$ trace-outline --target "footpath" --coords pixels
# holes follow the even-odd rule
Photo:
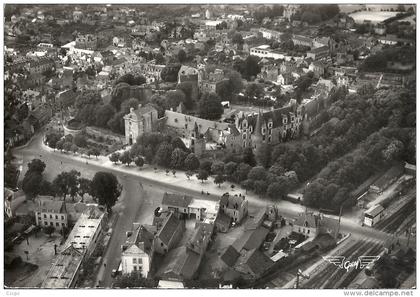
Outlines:
[[[43,149],[53,154],[56,154],[75,161],[86,163],[112,170],[129,175],[137,176],[143,179],[162,184],[178,189],[185,189],[196,192],[199,198],[202,193],[220,197],[222,195],[227,192],[232,195],[239,194],[244,195],[251,206],[258,207],[264,207],[268,205],[275,205],[279,210],[282,215],[293,219],[298,214],[306,211],[311,212],[318,212],[318,210],[309,208],[302,205],[283,200],[275,201],[267,198],[263,198],[253,193],[247,192],[237,184],[229,182],[225,182],[219,186],[214,183],[214,178],[209,175],[208,180],[202,182],[197,179],[195,175],[188,179],[184,171],[177,170],[174,177],[173,172],[166,173],[166,169],[157,167],[156,170],[148,164],[140,168],[133,163],[129,166],[120,163],[116,164],[110,161],[108,156],[89,157],[85,155],[61,152],[53,149],[42,143]],[[346,225],[356,227],[360,227],[360,222],[350,214],[341,216],[341,222]],[[338,216],[332,215],[327,216],[338,219]],[[231,185],[235,185],[232,190]]]

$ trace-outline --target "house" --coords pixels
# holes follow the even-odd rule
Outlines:
[[[306,55],[308,59],[309,58],[312,58],[314,61],[326,58],[329,56],[330,52],[330,50],[328,46],[324,46],[320,47],[311,49],[313,50],[308,51]]]
[[[192,149],[196,154],[201,155],[207,148],[207,143],[210,151],[212,149],[217,149],[217,146],[221,146],[231,151],[237,151],[241,149],[240,144],[240,135],[236,128],[233,124],[208,120],[188,115],[170,110],[165,110],[165,123],[164,127],[168,132],[173,133],[184,139],[188,147]]]
[[[6,215],[9,219],[15,216],[15,210],[26,200],[26,196],[24,195],[16,195],[16,193],[11,190],[7,188],[4,188],[4,210]]]
[[[195,82],[198,84],[202,83],[201,82],[201,75],[198,69],[196,68],[183,65],[182,65],[178,73],[178,83],[180,83],[186,81],[190,81]]]
[[[217,215],[219,211],[219,203],[215,201],[200,199],[196,199],[192,197],[184,195],[174,194],[169,193],[165,192],[162,201],[162,210],[166,212],[170,211],[174,213],[177,217],[182,219],[194,217],[198,222],[203,222],[211,224],[214,224]]]
[[[29,64],[29,65],[28,69],[30,74],[33,75],[39,75],[44,73],[45,71],[54,69],[55,67],[55,63],[52,59],[43,57],[32,60]]]
[[[41,286],[43,288],[52,288],[56,289],[61,288],[71,288],[75,286],[78,279],[78,276],[84,260],[90,256],[96,247],[97,241],[102,233],[105,216],[104,212],[95,205],[90,205],[80,217],[70,233],[66,241],[62,247],[62,251],[57,255]]]
[[[196,226],[191,237],[186,244],[169,252],[162,266],[157,273],[158,279],[170,281],[180,281],[193,279],[197,274],[197,272],[203,258],[212,235],[212,229],[207,227],[206,224],[200,224]]]
[[[254,249],[245,252],[241,254],[236,263],[234,269],[242,274],[246,278],[250,278],[255,279],[260,277],[273,266],[274,262],[267,256],[258,249]]]
[[[404,171],[404,167],[401,165],[396,165],[392,167],[382,176],[382,177],[377,180],[370,186],[369,191],[379,194],[381,193],[388,187],[393,183],[402,175]]]
[[[313,61],[315,62],[311,62],[311,64],[309,66],[309,71],[311,71],[315,74],[313,75],[318,78],[324,74],[325,69],[324,64],[318,61]]]
[[[240,223],[243,219],[248,213],[248,202],[249,201],[245,200],[245,196],[229,195],[229,193],[226,193],[222,195],[220,202],[220,211],[222,214],[226,214],[228,216],[236,223]]]
[[[92,34],[80,34],[76,36],[75,45],[76,48],[83,49],[94,50],[97,48],[98,42],[98,38],[96,35]]]
[[[235,240],[232,245],[235,249],[237,251],[241,253],[243,249],[248,251],[254,249],[259,249],[264,241],[269,231],[267,228],[263,227],[258,227],[258,228],[250,230],[245,230],[240,237]]]
[[[182,236],[185,230],[185,221],[179,220],[173,212],[170,212],[166,218],[164,222],[162,227],[158,231],[154,238],[154,248],[155,252],[161,254],[165,254],[177,244]]]
[[[68,246],[56,257],[43,282],[42,283],[41,288],[48,288],[52,289],[65,288],[74,288],[78,279],[80,269],[84,259],[84,253],[77,249],[72,246]]]
[[[405,174],[415,177],[416,175],[416,165],[410,164],[406,162],[405,161],[404,172]]]
[[[293,224],[293,232],[305,235],[306,236],[314,238],[315,237],[319,234],[320,222],[320,217],[312,213],[301,213],[295,220]]]
[[[130,113],[124,116],[125,128],[126,143],[130,145],[136,142],[137,137],[150,132],[155,131],[158,118],[158,113],[156,109],[151,105],[147,103],[143,108],[140,103],[137,109],[130,108]]]
[[[229,267],[233,267],[240,255],[240,253],[231,245],[229,245],[220,257],[221,260]]]
[[[134,222],[133,226],[133,230],[130,236],[125,245],[125,249],[123,251],[121,255],[122,271],[123,274],[129,274],[134,271],[137,271],[141,273],[143,277],[147,277],[149,273],[151,266],[154,251],[153,240],[157,230],[156,226],[146,225],[142,225]]]
[[[287,139],[294,138],[299,135],[303,117],[303,110],[301,105],[297,106],[296,100],[292,99],[287,106],[281,108],[275,109],[274,108],[269,111],[246,115],[243,113],[239,113],[236,117],[235,124],[242,137],[242,147],[245,148],[250,147],[253,149],[257,150],[260,145],[264,143],[271,144],[275,144],[286,141]]]
[[[313,39],[309,37],[301,35],[296,35],[294,34],[291,38],[295,46],[297,45],[304,46],[312,48],[313,46]]]
[[[383,216],[383,213],[384,209],[380,204],[373,206],[364,213],[364,224],[371,227],[375,225],[376,223],[380,221]]]
[[[52,226],[57,230],[62,230],[63,228],[68,226],[68,220],[65,202],[61,201],[53,200],[53,197],[38,197],[39,202],[35,212],[36,225],[41,227]]]

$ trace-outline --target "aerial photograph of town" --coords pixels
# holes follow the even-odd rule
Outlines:
[[[129,3],[3,4],[3,203],[3,294],[10,296],[29,288],[59,295],[64,291],[42,289],[94,289],[77,292],[114,292],[118,289],[165,289],[248,289],[282,289],[276,293],[309,295],[313,289],[333,289],[326,292],[354,292],[393,292],[394,296],[416,296],[416,4],[247,3],[185,3]],[[128,290],[138,296],[139,290]]]

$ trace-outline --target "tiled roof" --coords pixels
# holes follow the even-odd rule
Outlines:
[[[170,251],[165,260],[163,264],[159,270],[157,274],[158,277],[164,279],[177,279],[181,280],[192,279],[197,271],[201,261],[199,255],[191,251],[184,246],[180,247]]]
[[[161,239],[161,241],[168,246],[176,230],[182,222],[176,218],[176,216],[172,213],[170,213],[159,232],[158,231],[157,237]]]
[[[63,205],[63,201],[46,200],[42,200],[44,201],[41,201],[39,206],[38,207],[38,211],[44,212],[61,213],[62,213]]]
[[[183,208],[187,208],[190,204],[193,198],[189,196],[185,195],[183,195],[168,193],[165,192],[162,201],[162,205],[173,206],[181,207]]]
[[[236,262],[240,255],[240,253],[231,245],[229,245],[229,246],[221,256],[220,258],[227,266],[232,267]]]
[[[257,249],[252,249],[254,250],[250,250],[245,254],[240,257],[237,262],[236,267],[244,265],[245,266],[247,266],[250,271],[255,275],[260,275],[262,274],[270,268],[274,263],[270,258]]]
[[[245,200],[245,196],[238,196],[226,194],[223,194],[220,201],[220,205],[226,207],[224,208],[233,209],[240,209],[240,208],[242,204]]]
[[[319,226],[319,218],[318,216],[313,214],[314,213],[301,213],[296,219],[294,223],[295,225],[304,227],[315,228]]]

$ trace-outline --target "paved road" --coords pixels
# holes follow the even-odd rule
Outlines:
[[[147,223],[151,223],[153,211],[161,202],[162,196],[165,191],[176,192],[198,197],[202,197],[201,193],[197,191],[179,186],[166,184],[158,180],[151,180],[129,174],[125,174],[111,168],[105,168],[99,165],[84,162],[79,160],[75,160],[70,154],[52,154],[43,147],[42,142],[42,134],[38,133],[27,146],[14,150],[14,154],[18,157],[23,158],[24,163],[22,177],[29,161],[37,157],[43,160],[47,164],[45,174],[48,179],[52,179],[60,172],[75,169],[81,172],[83,176],[90,178],[98,171],[106,171],[114,173],[122,185],[124,189],[119,201],[114,208],[120,215],[113,232],[106,255],[104,260],[107,265],[100,273],[99,279],[103,277],[102,285],[106,286],[110,286],[111,282],[110,276],[112,269],[117,268],[120,258],[120,246],[125,242],[125,232],[131,228],[133,222]],[[362,227],[356,222],[342,221],[341,227],[341,231],[345,233],[352,233],[353,236],[363,239],[376,239],[382,241],[392,238],[392,235],[367,227]],[[278,211],[283,215],[290,218],[294,218],[299,213],[294,209],[288,209],[282,208]],[[249,205],[250,213],[261,207],[262,201],[256,202],[250,201]],[[205,195],[206,199],[216,200],[220,197],[213,195]],[[143,191],[140,187],[139,183],[143,185]],[[406,242],[405,237],[401,241]],[[415,244],[414,239],[411,244]]]

